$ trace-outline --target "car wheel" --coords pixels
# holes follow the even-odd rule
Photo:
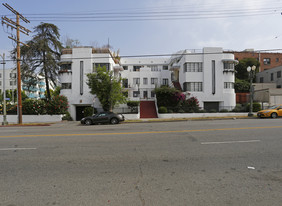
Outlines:
[[[277,118],[278,114],[277,116],[277,113],[273,112],[271,115],[271,118]]]
[[[120,121],[116,118],[112,118],[110,121],[111,124],[118,124],[119,122]]]
[[[85,125],[92,125],[92,121],[90,119],[86,119],[88,120],[85,120]]]

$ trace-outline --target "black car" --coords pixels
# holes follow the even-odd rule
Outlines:
[[[103,123],[117,124],[122,121],[124,121],[124,116],[122,114],[118,114],[111,112],[102,112],[98,113],[93,115],[94,116],[89,116],[81,119],[81,124],[90,125],[94,124]]]

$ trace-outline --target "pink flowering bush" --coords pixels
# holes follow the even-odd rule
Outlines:
[[[67,97],[66,97],[62,95],[55,95],[57,96],[53,96],[46,104],[47,115],[48,114],[66,114],[68,110],[69,106],[68,107],[68,102]]]

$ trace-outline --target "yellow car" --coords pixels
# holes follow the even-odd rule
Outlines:
[[[282,104],[278,105],[271,106],[269,109],[259,111],[258,113],[257,111],[257,116],[261,118],[263,117],[267,117],[276,118],[280,116],[282,116]]]

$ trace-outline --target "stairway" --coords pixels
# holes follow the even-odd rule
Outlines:
[[[155,103],[154,101],[141,101],[140,104],[140,118],[158,118],[156,110]]]

